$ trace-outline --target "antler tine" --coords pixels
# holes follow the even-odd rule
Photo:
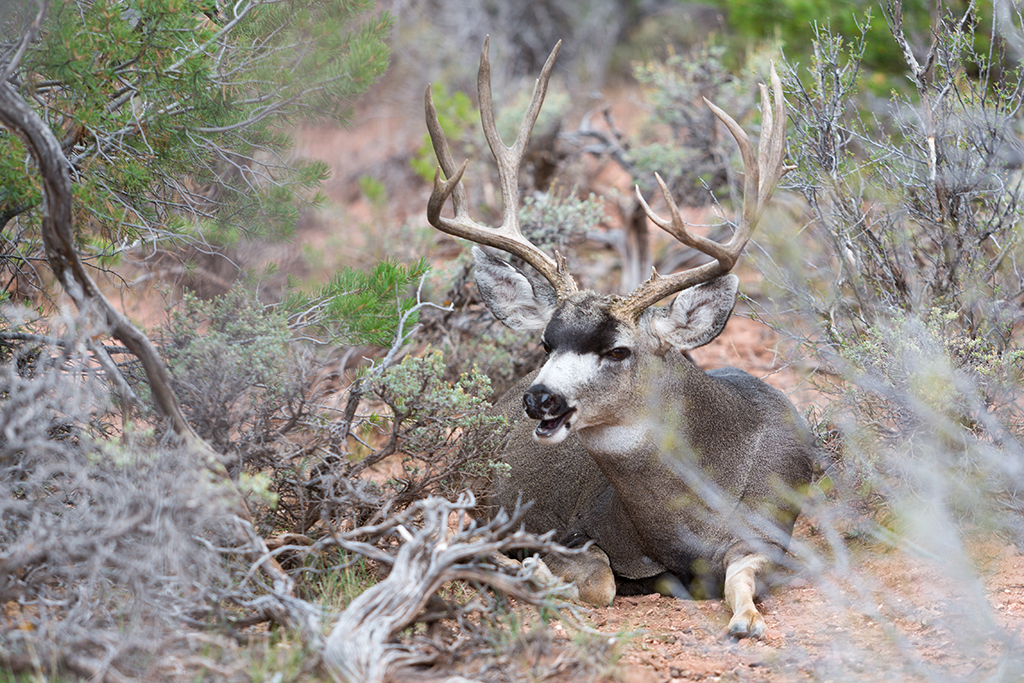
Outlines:
[[[644,310],[670,295],[728,272],[733,268],[751,236],[780,178],[789,168],[784,165],[786,109],[780,80],[773,65],[771,69],[771,97],[767,87],[760,85],[762,105],[762,133],[756,154],[746,133],[732,117],[705,98],[706,105],[729,130],[739,147],[745,169],[743,206],[739,223],[732,238],[723,244],[692,233],[683,218],[666,184],[659,175],[654,174],[670,211],[670,219],[664,219],[653,211],[637,187],[636,193],[647,215],[654,223],[684,244],[711,256],[715,261],[664,277],[652,270],[651,277],[621,302],[617,308],[619,313],[637,319]]]
[[[768,90],[764,84],[759,84],[762,96],[762,112],[768,112],[762,115],[762,132],[766,127],[771,129],[769,136],[762,134],[759,144],[759,159],[764,165],[761,169],[761,185],[759,189],[759,205],[763,208],[770,200],[776,186],[781,177],[792,168],[784,165],[785,143],[786,108],[781,81],[772,63],[770,73],[774,103],[770,102]]]
[[[488,36],[483,47],[478,75],[478,87],[482,128],[498,168],[500,189],[503,203],[503,222],[495,228],[474,221],[469,216],[467,195],[461,181],[467,162],[457,168],[436,114],[429,85],[425,97],[427,127],[440,166],[435,175],[434,188],[428,203],[427,217],[430,224],[442,232],[480,244],[497,248],[519,257],[538,271],[553,285],[560,301],[579,288],[569,273],[564,258],[557,251],[553,259],[523,237],[519,221],[518,176],[522,161],[532,130],[540,111],[561,41],[553,48],[535,85],[532,97],[514,143],[511,147],[505,145],[497,131],[491,90]],[[450,195],[453,202],[454,218],[443,217],[440,212]],[[442,171],[448,180],[440,179]]]

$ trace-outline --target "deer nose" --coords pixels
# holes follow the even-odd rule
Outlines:
[[[568,406],[563,396],[553,392],[544,384],[531,386],[523,396],[523,400],[526,413],[532,419],[543,419],[560,415],[568,411]]]

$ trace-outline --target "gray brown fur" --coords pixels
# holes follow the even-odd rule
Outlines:
[[[475,247],[478,288],[495,317],[514,329],[539,331],[550,354],[534,378],[520,388],[528,423],[513,406],[519,390],[500,406],[516,425],[503,458],[511,465],[512,477],[498,488],[498,502],[510,509],[521,498],[535,502],[526,522],[536,532],[556,529],[569,546],[594,541],[598,550],[557,565],[562,578],[592,587],[620,581],[646,581],[666,573],[695,593],[712,594],[724,583],[724,598],[733,613],[727,632],[735,637],[762,636],[766,626],[754,603],[756,580],[788,542],[799,507],[798,496],[809,481],[815,448],[796,410],[780,393],[737,369],[703,373],[688,360],[687,352],[714,339],[722,331],[734,305],[739,280],[731,273],[784,172],[786,106],[778,73],[770,68],[771,90],[761,85],[761,136],[756,150],[737,121],[705,99],[705,103],[738,144],[744,165],[743,204],[732,237],[721,244],[691,231],[661,177],[655,174],[671,216],[657,216],[637,190],[637,196],[651,221],[681,242],[712,257],[708,263],[664,276],[655,273],[626,297],[608,297],[579,289],[561,254],[551,257],[524,238],[518,219],[518,177],[530,133],[540,111],[558,48],[557,44],[542,69],[514,144],[506,145],[496,129],[486,40],[477,76],[482,128],[497,165],[503,208],[502,224],[494,228],[472,220],[462,177],[468,164],[456,165],[427,89],[425,94],[426,124],[440,166],[427,207],[427,220],[440,231],[516,255],[543,277],[538,279]],[[611,592],[587,589],[602,602]],[[441,211],[451,198],[453,213],[449,219]],[[657,304],[678,292],[672,303],[657,309]]]
[[[799,499],[810,480],[817,448],[800,414],[782,393],[743,371],[731,368],[703,372],[683,352],[712,340],[724,328],[735,299],[736,278],[729,275],[681,293],[673,305],[647,310],[638,322],[618,319],[608,313],[618,299],[587,291],[576,293],[554,306],[538,305],[536,326],[544,321],[543,341],[552,349],[544,368],[521,380],[495,407],[514,423],[503,458],[510,466],[510,476],[497,482],[494,502],[511,510],[519,499],[534,502],[524,521],[530,531],[557,530],[556,540],[575,548],[591,541],[606,554],[620,591],[650,588],[653,580],[667,573],[697,596],[721,595],[727,565],[752,554],[777,555],[784,552],[799,510]],[[536,389],[541,372],[549,383],[567,386],[575,409],[568,435],[560,443],[541,443],[532,435],[538,422],[523,415],[522,394]],[[524,277],[496,258],[477,250],[477,278],[485,280]],[[592,377],[582,382],[559,376],[559,362],[569,368],[592,369]],[[621,425],[638,424],[639,440],[620,448]],[[604,359],[612,347],[630,348],[629,364]],[[487,291],[511,293],[514,288],[489,281]],[[507,304],[499,297],[486,300],[491,309]]]
[[[502,459],[510,465],[510,475],[497,481],[493,503],[512,511],[518,499],[534,502],[524,521],[528,530],[537,533],[558,529],[555,541],[576,548],[591,540],[608,555],[618,586],[626,592],[642,591],[649,585],[642,580],[656,578],[666,570],[676,575],[689,591],[720,596],[727,552],[739,549],[728,522],[702,505],[680,509],[674,516],[666,511],[691,489],[671,472],[674,463],[660,464],[648,454],[637,454],[635,460],[650,458],[648,465],[637,472],[616,465],[615,459],[598,455],[605,471],[574,434],[561,444],[547,447],[531,438],[535,422],[526,418],[522,408],[522,395],[532,383],[536,371],[519,382],[495,406],[514,426]],[[788,539],[800,508],[770,483],[774,480],[785,490],[798,494],[809,483],[816,451],[803,420],[783,394],[739,369],[730,368],[704,373],[679,353],[665,358],[666,372],[680,388],[677,403],[700,405],[700,420],[691,420],[687,441],[706,445],[702,459],[708,478],[750,510],[768,510],[767,518]],[[645,491],[668,479],[656,492],[663,503],[652,509],[622,503],[636,487]],[[701,539],[703,548],[684,541],[672,528],[680,525]],[[691,570],[696,559],[707,559],[711,571],[697,577]],[[626,469],[615,487],[604,472],[613,475]],[[743,446],[759,440],[766,445],[757,450]],[[747,520],[734,520],[740,527],[749,527]],[[767,543],[782,550],[774,539]],[[678,460],[683,454],[666,454]]]

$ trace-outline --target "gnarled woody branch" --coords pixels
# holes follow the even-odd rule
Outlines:
[[[456,580],[464,580],[486,585],[523,603],[535,605],[558,598],[561,588],[531,588],[533,574],[525,572],[517,577],[507,573],[508,565],[499,561],[499,553],[515,550],[566,551],[549,540],[551,534],[539,537],[521,530],[521,509],[510,517],[502,513],[480,528],[466,513],[476,504],[472,492],[464,492],[456,503],[432,495],[374,528],[377,534],[394,533],[402,537],[403,542],[392,562],[389,577],[359,595],[339,617],[326,642],[323,657],[325,668],[336,681],[359,681],[367,683],[417,680],[416,668],[433,662],[431,654],[394,641],[394,636],[415,622],[431,598],[443,584]],[[334,540],[342,547],[366,555],[366,544],[340,537]],[[457,524],[449,526],[452,513],[457,514]],[[448,681],[465,680],[458,677],[447,677]]]
[[[55,136],[39,117],[7,82],[0,84],[0,122],[22,139],[39,167],[44,199],[42,237],[49,264],[58,280],[80,311],[86,314],[95,311],[99,313],[114,337],[120,340],[142,363],[151,387],[155,404],[159,412],[170,420],[175,433],[187,440],[202,443],[185,419],[171,387],[169,375],[156,350],[148,338],[108,301],[90,277],[75,248],[72,227],[72,185],[68,163]]]

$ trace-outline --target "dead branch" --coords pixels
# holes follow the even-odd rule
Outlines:
[[[496,560],[496,555],[513,550],[564,551],[550,541],[550,534],[539,538],[520,529],[520,510],[511,516],[501,514],[482,527],[466,513],[476,504],[472,492],[465,492],[456,503],[431,496],[372,529],[377,534],[389,533],[402,538],[388,578],[363,592],[339,617],[327,639],[323,654],[324,667],[336,681],[365,681],[371,683],[432,678],[427,668],[435,659],[436,654],[394,641],[395,635],[419,620],[430,600],[442,585],[455,580],[471,581],[530,605],[548,604],[557,607],[563,589],[540,585],[533,568],[521,568],[513,575],[507,565]],[[334,538],[336,543],[347,550],[360,553],[366,548],[353,534],[368,531],[364,528]],[[449,681],[466,679],[439,676]]]

